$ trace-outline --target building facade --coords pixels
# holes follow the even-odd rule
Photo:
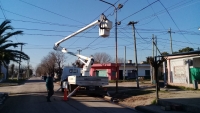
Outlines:
[[[136,77],[136,68],[134,63],[126,63],[125,65],[122,63],[121,63],[116,66],[116,64],[114,63],[107,63],[105,64],[93,64],[90,71],[90,75],[93,76],[106,76],[110,79],[108,80],[116,80],[116,69],[118,69],[119,70],[117,74],[118,74],[119,80],[128,79],[135,79]],[[138,77],[143,77],[150,78],[150,65],[148,64],[138,64]]]
[[[200,79],[200,58],[199,54],[189,54],[187,55],[183,55],[169,56],[167,57],[167,61],[168,77],[167,75],[168,84],[178,86],[190,87],[193,88],[194,86],[194,80],[199,81]]]

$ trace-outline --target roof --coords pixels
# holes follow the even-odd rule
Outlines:
[[[181,58],[195,56],[200,56],[200,50],[196,50],[198,51],[193,51],[181,53],[173,54],[168,55],[164,56],[160,56],[160,57],[164,57],[168,59]]]

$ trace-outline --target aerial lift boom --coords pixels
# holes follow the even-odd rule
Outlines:
[[[61,43],[65,41],[82,32],[88,29],[93,26],[98,24],[99,26],[99,35],[103,37],[105,37],[109,36],[110,30],[112,27],[112,22],[108,20],[105,16],[105,15],[102,14],[100,20],[97,20],[86,26],[79,30],[64,38],[55,43],[53,48],[55,49],[53,50],[61,51],[61,52],[70,54],[74,56],[77,56],[82,63],[84,63],[83,71],[82,76],[90,76],[89,73],[91,67],[94,62],[94,61],[93,57],[87,57],[82,55],[76,54],[72,53],[74,52],[70,52],[65,48],[60,46]]]

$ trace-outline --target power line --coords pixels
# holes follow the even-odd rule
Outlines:
[[[99,37],[97,38],[90,43],[83,49],[81,50],[83,50],[87,49],[90,45],[96,41]],[[110,6],[109,8],[104,11],[104,13],[109,9],[113,6]],[[113,4],[115,5],[119,0],[118,1]],[[108,16],[107,15],[107,17],[108,17]],[[98,18],[98,17],[97,16],[97,18]]]
[[[156,17],[154,18],[148,22],[140,25],[140,24],[136,26],[141,26],[146,25],[150,23],[154,20],[156,19]]]
[[[165,29],[165,28],[160,19],[157,14],[156,16],[157,18],[164,29]],[[153,8],[152,7],[151,5],[151,8],[153,11],[155,15],[155,12]],[[148,2],[149,4],[149,1],[147,0]]]
[[[5,19],[7,19],[2,6],[1,0],[0,1],[0,7]],[[17,42],[18,42],[17,38],[14,36]]]
[[[181,4],[181,2],[178,3],[167,8],[169,10],[173,10],[178,8],[182,8],[180,7],[186,4],[189,5],[187,4],[193,0],[190,1],[183,4]],[[165,10],[162,10],[156,13],[146,17],[142,19],[140,19],[140,22],[144,20],[148,19],[152,17],[156,17],[154,16],[159,15],[166,12]],[[181,1],[184,2],[186,1]],[[180,4],[182,5],[179,5]]]
[[[160,0],[157,0],[148,5],[136,12],[132,14],[121,20],[122,21],[138,13],[147,8],[155,3],[159,1]]]
[[[61,24],[55,23],[41,20],[29,17],[18,14],[7,10],[3,9],[5,11],[19,16],[33,20],[38,21],[40,22],[30,22],[32,23],[36,23],[45,24],[54,25],[65,26],[69,26],[71,25]],[[23,22],[29,22],[31,21],[26,21],[20,20]],[[18,21],[20,21],[19,19]]]
[[[1,9],[3,9],[2,6],[1,0],[0,1],[0,7],[3,15],[6,20],[6,17],[3,10]]]
[[[43,8],[30,3],[26,2],[22,0],[18,0],[20,1],[27,4],[40,9],[48,12],[54,14],[58,16],[63,17],[70,20],[80,23],[85,24],[85,23],[78,21],[68,17],[62,15],[49,10]]]
[[[97,37],[97,38],[87,45],[85,48],[81,49],[82,51],[89,48],[89,44],[90,45],[96,41],[99,37]],[[95,25],[94,27],[83,34],[82,36],[90,31],[96,27]],[[79,40],[80,39],[78,39],[74,41],[69,47],[73,45],[73,44]],[[109,8],[104,11],[105,12],[110,8],[112,7],[110,6]],[[97,19],[100,15],[97,17],[96,17]],[[116,2],[117,3],[119,0]],[[95,20],[94,18],[93,20]],[[71,55],[71,57],[72,57],[72,56]]]
[[[9,20],[21,22],[33,23],[36,24],[34,23],[42,24],[55,25],[59,26],[63,26],[66,27],[64,26],[71,27],[76,27],[80,28],[80,25],[73,25],[63,24],[55,23],[51,23],[47,22],[49,23],[45,22],[35,22],[31,21],[19,20],[13,19],[9,19]],[[4,19],[2,18],[0,18],[0,19]],[[82,27],[82,26],[81,25],[81,27]]]
[[[162,6],[163,6],[170,17],[175,25],[178,29],[180,31],[179,27],[178,26],[172,17],[169,12],[166,8],[162,3],[160,0],[159,1]],[[190,44],[192,44],[194,46],[186,37],[182,34],[186,40],[190,42]]]
[[[140,37],[142,39],[146,42],[150,42],[146,40],[138,33],[137,29],[135,29],[137,33]],[[151,40],[150,39],[150,41],[151,41]]]

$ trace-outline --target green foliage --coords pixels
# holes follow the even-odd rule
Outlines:
[[[179,50],[180,53],[185,52],[194,51],[194,49],[189,47],[185,47],[187,48],[183,48]]]
[[[194,90],[196,89],[188,87],[180,86],[175,86],[169,85],[166,87],[171,88],[182,90]],[[199,88],[198,90],[200,90]]]
[[[164,56],[169,55],[169,53],[167,52],[162,52],[161,54]]]
[[[19,62],[19,60],[20,58],[26,60],[30,59],[29,58],[29,56],[23,52],[16,50],[10,49],[13,47],[15,48],[19,46],[19,45],[23,45],[26,43],[14,43],[10,40],[7,40],[13,36],[22,34],[23,31],[19,31],[9,32],[9,31],[14,29],[9,25],[7,25],[11,23],[11,22],[7,20],[6,20],[2,22],[0,26],[0,46],[1,44],[0,49],[0,62],[4,64],[5,66],[5,63],[9,63],[10,61],[11,60],[15,62]]]
[[[154,100],[150,103],[154,105],[158,103],[157,102],[155,98]]]

